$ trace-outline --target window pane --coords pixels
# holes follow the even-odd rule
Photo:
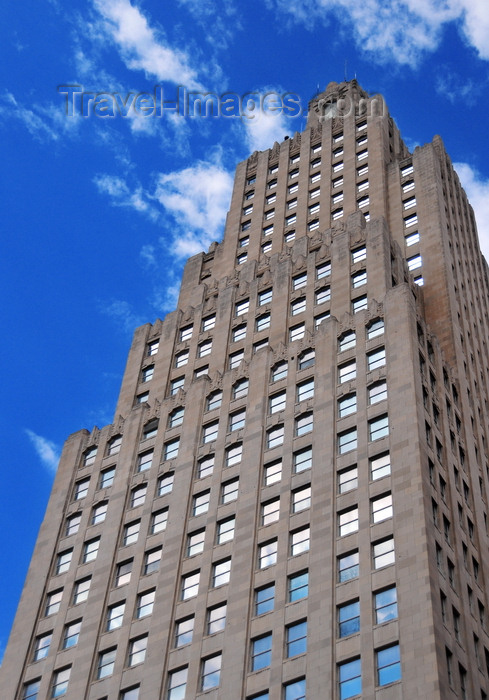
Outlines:
[[[286,656],[290,657],[307,652],[307,621],[303,621],[288,627],[286,631]]]
[[[383,686],[401,679],[400,651],[399,644],[395,644],[377,652],[377,678],[379,686]]]
[[[255,591],[255,615],[260,615],[272,611],[274,608],[275,584],[271,584],[264,587],[260,588]]]
[[[290,576],[288,580],[288,599],[290,603],[308,596],[308,584],[309,576],[307,571],[301,573]]]
[[[271,661],[272,637],[271,633],[252,641],[251,655],[252,667],[252,672],[266,667],[270,665]]]
[[[355,551],[338,557],[338,579],[340,583],[358,577],[359,573],[359,555],[358,551]]]
[[[346,700],[357,695],[360,695],[362,691],[361,672],[361,659],[355,659],[355,660],[343,663],[338,665],[339,680],[340,700]]]
[[[354,601],[354,602],[339,606],[338,609],[338,636],[341,638],[354,634],[360,631],[360,605],[359,601]]]

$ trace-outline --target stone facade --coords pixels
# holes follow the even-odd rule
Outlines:
[[[136,329],[112,426],[71,434],[66,443],[5,656],[0,683],[5,700],[62,697],[89,700],[228,700],[411,699],[487,698],[489,656],[486,579],[489,574],[486,491],[488,484],[488,273],[478,243],[473,213],[439,138],[409,154],[381,96],[370,97],[355,82],[332,84],[311,103],[306,131],[238,164],[223,242],[187,261],[177,308],[163,320]]]

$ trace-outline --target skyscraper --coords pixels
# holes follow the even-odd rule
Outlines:
[[[136,329],[112,425],[73,433],[66,443],[2,667],[1,688],[6,700],[58,698],[93,700],[189,700],[199,697],[227,700],[411,699],[486,698],[489,686],[487,489],[488,485],[488,268],[479,250],[474,215],[439,137],[409,154],[381,96],[369,97],[356,82],[332,84],[310,103],[306,130],[238,164],[223,242],[186,262],[177,309],[163,320]]]

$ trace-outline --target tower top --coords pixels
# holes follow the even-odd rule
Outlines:
[[[316,96],[309,102],[308,109],[308,119],[307,126],[310,127],[317,125],[317,123],[336,117],[346,117],[353,111],[358,114],[367,113],[367,104],[371,97],[358,83],[356,79],[339,83],[333,81],[329,83],[324,91]],[[381,96],[375,95],[377,99]]]

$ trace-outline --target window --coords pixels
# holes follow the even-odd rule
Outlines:
[[[376,319],[370,323],[367,327],[367,339],[369,340],[380,335],[384,334],[384,321],[381,319]]]
[[[269,195],[265,198],[266,204],[269,205],[273,204],[276,200],[276,193],[272,193],[274,194]]]
[[[301,679],[294,681],[284,684],[285,700],[305,700],[306,696],[306,679]]]
[[[148,639],[148,635],[145,635],[135,639],[129,641],[128,666],[130,667],[134,666],[140,663],[144,662],[146,654],[147,648]]]
[[[330,312],[328,311],[314,317],[314,329],[318,329],[321,324],[330,317]]]
[[[52,685],[51,698],[57,698],[66,695],[68,687],[71,669],[71,666],[54,672],[53,677]]]
[[[181,600],[186,600],[197,595],[199,586],[200,578],[200,571],[198,571],[193,573],[182,576]]]
[[[150,365],[152,366],[147,367],[142,370],[142,375],[141,380],[142,382],[146,382],[150,381],[153,377],[154,373],[154,365]]]
[[[268,338],[266,338],[253,344],[253,353],[255,353],[267,347],[268,347],[268,342],[269,344]]]
[[[291,545],[291,555],[296,556],[301,554],[304,552],[309,551],[310,543],[310,527],[305,527],[291,533],[290,543]]]
[[[368,309],[368,303],[367,296],[365,295],[363,296],[362,296],[352,300],[352,313],[356,313],[364,309]]]
[[[409,247],[419,242],[420,238],[419,232],[416,231],[405,236],[405,241],[406,247]]]
[[[176,368],[184,366],[188,363],[189,355],[189,350],[184,350],[176,355],[175,358],[175,364]]]
[[[367,354],[367,368],[369,372],[377,368],[385,365],[385,359],[386,361],[385,352],[385,348],[381,347]]]
[[[288,210],[289,210],[293,209],[297,207],[297,198],[295,198],[288,201],[287,200],[286,206]]]
[[[109,607],[107,611],[107,618],[106,631],[110,631],[121,627],[125,610],[125,602],[121,602],[116,604]]]
[[[217,316],[213,315],[202,319],[202,330],[203,332],[208,331],[214,328],[215,326],[216,321],[216,317]]]
[[[194,377],[197,378],[208,375],[209,370],[209,366],[208,365],[204,365],[194,370]]]
[[[124,526],[123,545],[125,546],[129,545],[137,541],[140,529],[140,520],[138,520],[128,524]]]
[[[251,645],[251,670],[256,671],[269,666],[271,662],[272,640],[272,633],[267,634],[252,640]]]
[[[246,410],[242,410],[231,414],[229,418],[229,430],[230,432],[244,428],[245,424],[246,414]]]
[[[269,413],[272,414],[281,411],[285,410],[286,400],[286,393],[287,392],[283,391],[273,395],[269,399]]]
[[[283,361],[278,363],[272,368],[271,373],[271,381],[274,382],[278,381],[286,377],[288,369],[288,365],[286,361]]]
[[[264,219],[267,220],[274,218],[275,213],[275,209],[271,208],[273,209],[267,210],[269,211],[264,212]]]
[[[221,407],[222,401],[222,395],[223,397],[222,391],[215,391],[210,394],[207,398],[207,410],[213,410]]]
[[[183,421],[184,415],[184,407],[181,406],[176,408],[170,413],[168,422],[169,428],[173,428],[181,425]],[[152,456],[152,452],[148,453],[145,454],[140,457],[144,457],[148,454]]]
[[[320,187],[318,187],[310,191],[309,192],[309,198],[312,199],[318,197],[320,194]]]
[[[340,418],[344,417],[356,412],[357,408],[357,400],[356,393],[352,393],[341,397],[338,401],[338,414]]]
[[[238,495],[239,485],[239,479],[237,478],[228,481],[222,484],[221,489],[221,503],[225,504],[237,499]]]
[[[294,276],[292,280],[292,286],[293,290],[297,290],[298,289],[306,286],[307,282],[307,273],[301,273],[301,274]]]
[[[397,597],[396,587],[392,585],[392,587],[385,589],[374,594],[374,600],[375,620],[376,624],[381,624],[394,619],[398,618]]]
[[[209,509],[209,503],[211,492],[209,491],[203,491],[200,493],[198,493],[194,496],[192,504],[192,515],[201,515],[202,513],[206,513]]]
[[[189,534],[187,538],[187,556],[193,556],[202,553],[204,549],[205,528],[194,533]]]
[[[350,362],[343,364],[338,367],[338,372],[339,384],[351,381],[356,378],[356,361],[350,361]]]
[[[327,262],[317,266],[316,269],[316,278],[317,280],[325,278],[331,275],[331,262]]]
[[[134,488],[131,492],[131,498],[130,507],[132,508],[137,507],[143,504],[146,496],[147,486],[142,484],[141,486]]]
[[[389,432],[388,415],[384,415],[368,421],[369,439],[370,441],[374,441],[382,438],[388,436]]]
[[[340,191],[332,196],[331,201],[332,205],[335,205],[341,203],[344,199],[344,195],[343,191]]]
[[[342,218],[344,212],[342,207],[337,209],[331,212],[331,217],[333,221]]]
[[[114,480],[115,474],[115,467],[110,467],[100,473],[99,489],[103,489],[112,486]]]
[[[365,270],[361,270],[360,272],[353,274],[351,278],[352,282],[352,287],[355,288],[361,287],[367,283],[367,271]]]
[[[341,455],[349,452],[357,448],[357,429],[353,428],[338,434],[338,453]]]
[[[278,543],[277,538],[263,544],[259,545],[258,550],[258,564],[260,569],[276,564],[277,559]]]
[[[121,691],[120,700],[138,700],[139,696],[139,692],[140,686],[138,685],[129,689]],[[106,700],[104,697],[102,700]]]
[[[368,395],[368,401],[369,405],[372,405],[387,399],[387,386],[386,381],[380,381],[369,386],[367,391]]]
[[[366,259],[367,253],[366,247],[362,246],[351,251],[352,263],[355,264],[362,261]]]
[[[308,469],[312,468],[312,447],[308,447],[293,454],[293,463],[294,473],[298,473]]]
[[[224,603],[208,609],[207,614],[207,635],[214,634],[221,631],[225,628],[227,609],[227,605],[228,604]]]
[[[116,648],[99,653],[97,671],[97,679],[102,679],[113,674],[116,656]]]
[[[23,688],[22,700],[38,700],[38,692],[39,694],[41,679],[26,683]]]
[[[83,555],[82,559],[83,563],[87,563],[96,559],[98,553],[100,542],[100,537],[92,540],[85,543],[83,549]]]
[[[47,598],[45,612],[45,616],[48,616],[57,613],[59,610],[61,602],[63,590],[55,591],[47,595]]]
[[[309,580],[308,571],[299,573],[288,576],[288,602],[293,602],[308,596],[308,582]]]
[[[201,672],[201,690],[205,691],[219,686],[220,680],[220,675],[222,659],[222,654],[221,653],[213,655],[213,656],[203,660]]]
[[[154,605],[155,595],[155,590],[151,590],[140,594],[137,600],[136,614],[136,618],[139,619],[147,616],[152,614]]]
[[[82,622],[81,620],[78,620],[66,625],[64,629],[62,645],[62,649],[67,649],[77,645],[81,628]]]
[[[314,395],[314,379],[309,379],[297,385],[297,401],[300,402],[312,398]]]
[[[390,455],[388,452],[381,455],[376,456],[370,459],[371,480],[376,480],[384,477],[390,475],[391,471]]]
[[[131,575],[133,563],[133,559],[117,564],[115,583],[116,587],[118,587],[129,583]]]
[[[261,505],[261,525],[267,525],[278,520],[280,513],[280,498],[276,498]]]
[[[273,294],[273,290],[272,289],[268,289],[263,291],[258,294],[258,305],[261,306],[266,305],[271,303]]]
[[[255,589],[255,615],[261,615],[271,611],[274,609],[275,585],[274,583]]]
[[[315,303],[318,305],[325,303],[330,301],[331,297],[330,287],[324,287],[316,292],[315,297]]]
[[[177,648],[185,645],[191,643],[193,635],[194,627],[194,615],[178,621],[175,624],[175,647]]]
[[[249,380],[245,378],[239,380],[233,385],[233,389],[232,393],[233,399],[243,398],[243,397],[247,396],[249,387]]]
[[[359,554],[358,550],[356,550],[338,557],[338,581],[341,583],[352,579],[358,577],[359,573]]]
[[[357,200],[357,204],[359,208],[363,208],[367,206],[369,206],[370,202],[369,197],[370,196],[366,195]]]
[[[229,356],[229,368],[232,369],[236,368],[240,365],[244,358],[244,350],[240,350],[240,351],[233,353],[232,352]]]
[[[212,587],[215,588],[223,585],[229,583],[230,578],[231,566],[231,557],[221,561],[213,564],[212,571]]]
[[[143,454],[138,456],[138,472],[144,472],[151,468],[151,465],[153,461],[153,450],[149,450],[148,452],[144,452]],[[182,411],[182,417],[183,415],[183,408]]]
[[[267,486],[280,481],[282,472],[282,460],[277,460],[264,466],[264,485]]]
[[[358,470],[356,466],[353,466],[338,472],[338,492],[341,494],[357,488],[358,484]]]
[[[143,434],[142,439],[145,440],[155,437],[157,435],[158,425],[158,420],[152,420],[145,425],[143,429]]]
[[[284,425],[280,425],[275,427],[268,430],[267,433],[267,448],[272,448],[283,444],[284,438]]]
[[[235,304],[235,316],[239,316],[243,315],[247,313],[249,309],[249,299],[245,299],[240,301]]]
[[[232,342],[236,342],[245,338],[246,337],[247,325],[245,324],[241,324],[233,328],[232,333]]]
[[[242,452],[243,448],[242,443],[237,443],[232,445],[226,449],[226,467],[232,466],[241,462],[242,456]]]
[[[376,652],[377,662],[377,682],[379,686],[384,686],[400,680],[401,678],[400,651],[399,644],[395,644],[378,651]]]
[[[162,496],[168,494],[172,491],[174,479],[174,472],[168,472],[160,477],[158,481],[158,491],[157,495]]]
[[[310,508],[311,504],[311,485],[297,489],[292,492],[292,512],[296,513],[306,509]]]
[[[361,694],[362,690],[361,669],[361,659],[359,658],[353,660],[341,663],[338,666],[339,690],[339,694],[340,700],[347,700],[347,699]]]
[[[91,523],[93,525],[104,521],[106,517],[108,505],[107,501],[96,505],[92,510]]]
[[[48,655],[51,642],[52,638],[52,632],[41,635],[36,638],[33,657],[33,661],[37,661],[43,659]]]
[[[338,161],[338,162],[334,164],[332,170],[334,174],[343,170],[344,165],[343,161]]]
[[[394,540],[392,536],[372,544],[373,546],[373,559],[374,569],[378,569],[391,564],[395,562]]]
[[[88,466],[92,465],[95,461],[96,456],[98,447],[96,446],[89,448],[85,451],[83,458],[83,466]]]
[[[291,314],[292,315],[297,315],[305,311],[306,309],[306,298],[304,297],[300,297],[300,298],[292,302],[290,306]]]
[[[150,530],[150,534],[155,534],[163,531],[166,529],[168,517],[168,509],[166,508],[152,514]]]
[[[417,225],[418,221],[418,219],[417,214],[413,214],[409,216],[404,218],[404,222],[405,228],[408,228],[414,225]]]
[[[411,272],[412,271],[421,267],[422,265],[422,259],[421,255],[418,254],[407,259],[408,268]]]
[[[184,384],[184,377],[180,377],[171,381],[170,386],[170,395],[172,396],[177,394],[179,390],[183,388]]]
[[[392,495],[389,493],[382,496],[375,498],[371,500],[372,512],[372,519],[374,523],[380,522],[393,516]]]
[[[307,652],[307,621],[302,621],[286,627],[286,658],[288,658]]]
[[[315,362],[315,350],[309,349],[304,351],[299,355],[298,360],[298,369],[300,370],[308,368],[314,366]]]
[[[74,496],[74,500],[80,500],[86,497],[88,491],[90,479],[89,478],[78,481],[75,485]]]
[[[338,513],[338,517],[339,535],[342,537],[347,535],[358,531],[358,506],[356,506]]]
[[[248,256],[248,253],[246,252],[237,256],[236,261],[238,265],[244,264],[247,260]],[[250,226],[246,227],[249,228],[249,227]]]
[[[180,340],[181,342],[189,340],[192,336],[193,332],[193,327],[191,324],[180,329]]]
[[[359,632],[360,630],[360,604],[358,600],[339,606],[338,607],[338,637],[343,638]]]
[[[65,572],[69,570],[73,552],[73,548],[60,553],[57,556],[55,574],[60,574]]]
[[[200,358],[206,356],[210,354],[212,350],[212,339],[209,339],[199,344],[198,349],[198,357]]]
[[[267,226],[263,228],[263,236],[266,237],[272,235],[274,228],[273,224],[269,225],[267,225]]]
[[[296,436],[300,436],[312,431],[313,429],[313,414],[314,413],[310,412],[297,417],[295,421],[295,432]]]
[[[202,442],[205,444],[216,440],[218,432],[218,421],[214,421],[203,426],[202,431]]]
[[[67,518],[66,522],[65,531],[65,535],[68,536],[75,534],[78,531],[81,520],[81,513],[77,513]]]
[[[197,478],[201,479],[212,474],[214,467],[214,462],[215,460],[214,455],[209,455],[211,456],[206,457],[199,461],[198,465],[198,469]]]
[[[290,342],[302,339],[305,334],[305,324],[301,323],[290,328],[289,331],[289,338]]]
[[[162,548],[160,547],[145,554],[143,574],[147,575],[159,570],[162,553]]]

